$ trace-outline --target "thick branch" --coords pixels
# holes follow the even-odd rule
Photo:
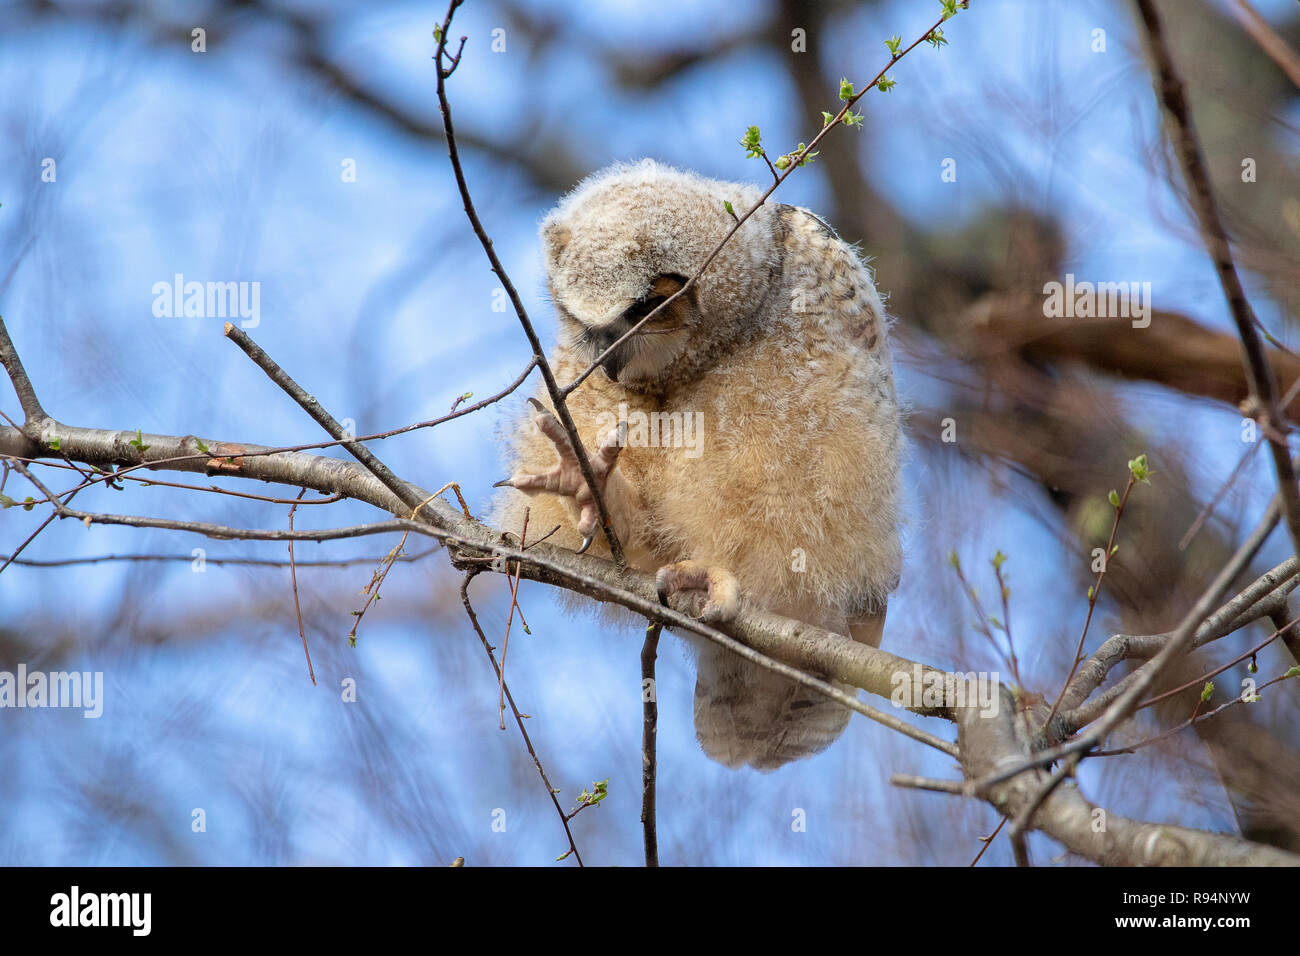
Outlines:
[[[1275,848],[1236,837],[1166,824],[1139,822],[1108,812],[1087,801],[1071,781],[1056,787],[1032,816],[1031,824],[1075,853],[1104,865],[1159,866],[1300,866],[1300,857]],[[977,709],[966,709],[957,716],[962,767],[968,781],[994,776],[1020,755],[1029,756],[1028,733],[1008,696],[994,717],[982,717]],[[1048,779],[1048,773],[1036,770],[1020,774],[990,787],[985,795],[996,809],[1013,818],[1031,805]]]
[[[599,600],[617,603],[661,623],[717,641],[764,667],[778,661],[774,669],[819,690],[864,715],[951,754],[953,747],[897,718],[868,706],[801,671],[822,673],[882,697],[891,697],[895,672],[932,674],[952,688],[954,676],[786,617],[746,605],[731,630],[739,641],[689,617],[699,596],[684,594],[676,599],[676,608],[660,607],[653,578],[594,556],[577,554],[542,543],[518,551],[506,536],[465,516],[441,499],[432,499],[419,513],[429,524],[391,522],[391,530],[419,529],[459,548],[454,562],[468,569],[480,553],[505,556],[522,564],[522,577],[566,588]],[[20,458],[52,457],[49,440],[57,437],[61,456],[103,468],[143,466],[179,471],[258,479],[359,499],[403,518],[412,512],[405,500],[426,501],[430,493],[408,482],[402,499],[364,469],[342,460],[244,443],[204,440],[208,453],[200,452],[198,438],[72,427],[48,419],[34,441],[12,426],[0,427],[0,454]],[[914,713],[951,718],[950,708],[917,706]]]

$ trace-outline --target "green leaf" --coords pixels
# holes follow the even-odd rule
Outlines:
[[[744,136],[740,142],[740,144],[746,151],[747,158],[758,158],[764,156],[764,150],[761,144],[761,135],[759,127],[755,125],[752,125],[747,128]]]
[[[940,0],[942,8],[942,18],[946,20],[957,14],[957,0]]]
[[[1281,676],[1286,679],[1300,676],[1300,666],[1293,666]]]
[[[1149,478],[1154,472],[1149,468],[1146,455],[1142,454],[1127,463],[1133,480],[1150,484]]]
[[[61,438],[56,436],[50,439],[48,443],[49,448],[56,451],[61,450]]]
[[[948,43],[947,39],[945,38],[941,29],[935,28],[924,38],[926,42],[931,44],[936,49]]]
[[[995,569],[1000,569],[1002,565],[1006,562],[1007,556],[998,549],[992,559],[992,564]]]
[[[847,101],[853,98],[855,94],[854,84],[846,78],[842,78],[840,83],[839,92],[839,98],[843,101]]]
[[[791,152],[784,157],[789,161],[794,157],[804,153],[807,148],[806,143],[800,142]],[[819,153],[817,150],[806,154],[798,161],[798,166],[805,166],[814,160]]]
[[[1215,689],[1213,681],[1207,681],[1203,688],[1200,696],[1201,702],[1208,702],[1211,698]]]
[[[196,436],[195,440],[196,444],[200,451],[206,454],[210,454],[210,450],[207,444],[200,439],[199,440]]]
[[[1095,586],[1089,586],[1087,593],[1087,597],[1090,602],[1094,599],[1095,591]]]
[[[891,53],[891,57],[895,58],[899,55],[899,51],[901,46],[901,37],[897,34],[883,41]]]
[[[897,85],[894,79],[883,76],[877,81],[876,87],[883,92],[888,92]]]
[[[1120,504],[1120,497],[1118,493],[1114,488],[1109,493],[1108,500],[1113,507],[1118,508]]]
[[[735,214],[734,209],[732,203],[728,200],[724,200],[723,203],[725,211],[734,218]]]
[[[826,111],[822,111],[823,125],[826,126],[830,124],[834,119],[835,115],[831,113]]]
[[[951,550],[949,556],[949,562],[954,568],[960,570],[960,562],[957,554],[955,550]]]
[[[137,427],[136,434],[136,438],[127,443],[137,448],[142,454],[152,446],[143,443],[141,430]]]

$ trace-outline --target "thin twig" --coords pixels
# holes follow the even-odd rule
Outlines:
[[[424,504],[408,484],[400,479],[364,445],[347,437],[347,432],[312,395],[308,393],[242,330],[227,322],[224,327],[224,334],[244,351],[265,373],[277,385],[319,424],[400,500],[415,511]]]
[[[1295,86],[1300,87],[1300,58],[1247,0],[1235,0],[1230,5],[1230,9],[1240,24],[1262,49],[1286,74]]]
[[[817,151],[817,147],[831,130],[843,124],[845,118],[862,97],[872,90],[892,67],[938,29],[951,17],[945,14],[908,46],[892,56],[888,63],[863,87],[845,100],[838,113],[821,128],[803,150],[788,154],[789,164],[778,176],[773,168],[775,180],[743,215],[737,216],[732,212],[734,223],[697,270],[680,288],[661,302],[598,355],[587,368],[562,390],[565,398],[582,384],[609,356],[678,299],[691,291],[729,241],[787,178]],[[960,0],[956,7],[963,9],[969,8],[969,0]],[[453,6],[459,5],[460,0],[454,0]],[[766,153],[759,154],[767,161]]]
[[[532,759],[556,811],[560,818],[569,844],[569,850],[575,858],[579,866],[584,866],[569,824],[569,820],[557,798],[558,791],[551,784],[525,727],[522,715],[518,709],[507,686],[505,693],[517,725],[529,754]],[[467,572],[460,587],[460,593],[463,605],[473,628],[490,660],[494,670],[504,686],[504,678],[490,644],[479,623],[468,593],[470,583],[479,571],[474,570]]]
[[[657,765],[657,700],[656,657],[662,626],[652,622],[647,627],[640,656],[643,711],[642,755],[643,759],[643,785],[641,818],[646,867],[659,867],[656,813]]]
[[[505,729],[504,717],[505,705],[505,671],[509,640],[513,620],[518,607],[519,576],[523,566],[516,561],[514,577],[510,577],[507,565],[507,581],[511,596],[511,602],[502,643],[499,674],[499,721],[501,730]],[[530,510],[526,507],[520,537],[520,548],[524,550],[527,540],[527,533]]]
[[[1006,636],[1012,676],[1018,686],[1024,686],[1019,670],[1019,663],[1010,626],[1009,597],[1010,592],[1002,571],[1003,560],[999,560],[995,557],[993,563],[1003,610],[1003,630]]]
[[[972,869],[979,861],[1007,822],[1009,817],[1003,816],[994,831],[987,837],[980,838],[983,844],[980,850],[969,865]]]
[[[477,214],[460,159],[449,100],[446,90],[446,81],[459,64],[465,40],[461,39],[460,49],[453,58],[447,52],[447,42],[452,19],[463,0],[451,0],[446,15],[438,32],[435,62],[437,96],[443,120],[450,162],[467,218],[505,292],[510,300],[530,345],[553,405],[554,413],[566,432],[583,477],[593,497],[603,532],[614,560],[620,567],[626,564],[623,548],[614,530],[611,516],[598,485],[590,460],[565,401],[565,397],[545,356],[544,347],[508,274],[496,253],[493,244]],[[444,57],[448,57],[449,65],[443,66]]]
[[[1083,650],[1090,625],[1115,546],[1115,537],[1128,500],[1137,480],[1131,470],[1127,483],[1117,505],[1102,561],[1095,584],[1089,590],[1087,611],[1069,671],[1044,723],[1049,726],[1067,692],[1080,664],[1084,659]]]
[[[891,785],[903,788],[923,790],[953,795],[963,796],[968,795],[964,782],[923,777],[909,774],[896,773],[891,775],[890,780]]]
[[[141,554],[110,554],[87,557],[43,560],[35,559],[15,559],[12,563],[17,566],[40,568],[54,568],[96,564],[108,562],[166,562],[189,563],[195,560],[192,554]],[[234,558],[214,558],[205,556],[204,563],[208,565],[220,566],[289,567],[289,561],[281,559]],[[296,560],[296,567],[338,568],[342,569],[364,564],[374,564],[380,558],[366,557],[331,560]],[[414,554],[400,556],[397,560],[404,562],[417,562],[441,549],[434,547]],[[0,555],[0,559],[7,559],[8,555]]]
[[[1226,663],[1194,679],[1146,700],[1137,706],[1136,710],[1145,709],[1200,684],[1210,681],[1221,673],[1249,658],[1253,657],[1266,647],[1300,622],[1300,616],[1287,622],[1283,627],[1275,629],[1265,640]]]
[[[1285,439],[1289,427],[1277,408],[1276,379],[1258,332],[1256,319],[1236,269],[1230,245],[1218,211],[1199,140],[1196,136],[1184,86],[1166,44],[1161,21],[1153,0],[1134,0],[1144,28],[1144,41],[1155,68],[1157,94],[1165,110],[1168,130],[1186,180],[1203,241],[1214,266],[1241,342],[1250,396],[1249,414],[1258,420],[1269,442],[1282,501],[1282,511],[1291,540],[1292,552],[1300,555],[1300,490]]]
[[[384,439],[404,434],[418,429],[431,428],[479,410],[501,400],[517,389],[526,379],[537,362],[533,358],[511,385],[480,402],[439,418],[377,433],[349,438],[345,436],[324,441],[294,445],[253,449],[243,445],[212,441],[208,442],[209,450],[194,454],[152,459],[89,478],[75,488],[61,494],[77,491],[97,483],[108,483],[131,476],[132,472],[142,469],[151,469],[192,461],[216,461],[228,457],[249,458],[316,450],[340,446],[350,441],[358,443]],[[141,444],[148,444],[154,436],[144,436],[146,440]]]
[[[1276,510],[1270,508],[1270,513],[1225,564],[1164,642],[1159,652],[1125,679],[1126,689],[1116,697],[1088,730],[1064,744],[1040,751],[968,783],[971,793],[985,793],[988,788],[1029,770],[1045,766],[1075,754],[1084,754],[1097,748],[1110,732],[1129,715],[1170,663],[1184,654],[1192,643],[1200,625],[1211,613],[1235,578],[1251,560],[1278,519]]]
[[[288,543],[289,562],[292,591],[298,628],[305,655],[310,678],[313,686],[317,685],[311,661],[300,604],[299,593],[296,575],[296,568],[294,550],[294,543],[291,538]],[[298,497],[299,501],[294,502],[290,508],[288,515],[288,522],[290,531],[294,530],[293,525],[293,518],[299,502],[308,489],[303,487]]]
[[[26,426],[29,428],[43,421],[49,417],[41,405],[34,388],[7,330],[2,316],[0,316],[0,362],[6,370],[15,390],[26,419]]]

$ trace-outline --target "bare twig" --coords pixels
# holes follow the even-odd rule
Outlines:
[[[642,809],[641,816],[646,867],[655,867],[659,866],[656,813],[657,761],[656,745],[658,709],[657,705],[656,656],[662,626],[651,622],[647,627],[640,656],[643,711],[642,755],[643,759]]]
[[[979,838],[983,845],[972,861],[969,865],[972,868],[977,865],[979,861],[1007,822],[1008,818],[1006,816],[1002,816],[997,826],[989,836]]]
[[[1300,87],[1300,58],[1253,7],[1247,0],[1233,0],[1229,7],[1236,19],[1261,48],[1286,74],[1295,86]]]
[[[296,572],[293,538],[288,543],[289,562],[292,590],[297,624],[305,655],[310,678],[314,687],[317,683],[312,665],[302,616]],[[288,515],[288,522],[290,531],[294,530],[293,525],[294,514],[300,501],[307,490],[304,486],[299,493],[298,500],[291,505]]]
[[[1300,618],[1295,618],[1276,629],[1262,642],[1226,663],[1176,687],[1148,699],[1138,705],[1137,710],[1145,709],[1200,684],[1210,680],[1231,667],[1253,657],[1287,631],[1294,629],[1295,625],[1300,622]]]
[[[661,302],[598,355],[562,392],[566,397],[582,384],[608,357],[678,299],[690,292],[730,240],[787,178],[817,152],[817,147],[831,130],[841,125],[860,99],[877,86],[888,70],[941,27],[950,17],[946,14],[905,48],[891,56],[890,60],[866,85],[844,100],[842,107],[812,138],[805,148],[788,154],[789,163],[779,174],[763,151],[759,154],[767,162],[775,178],[750,209],[738,216],[732,212],[733,224],[686,283]],[[961,0],[956,6],[963,9],[968,8],[970,0]],[[453,0],[453,7],[462,0]]]
[[[449,99],[446,90],[446,82],[459,63],[465,40],[462,36],[459,52],[453,57],[447,53],[448,32],[455,12],[464,0],[451,0],[446,15],[438,32],[435,59],[437,95],[442,116],[450,161],[467,218],[505,292],[510,300],[527,338],[551,400],[556,417],[564,428],[585,481],[593,497],[603,532],[615,563],[622,567],[627,563],[586,451],[565,401],[565,397],[545,356],[545,351],[525,308],[478,215],[471,196],[459,155]],[[444,58],[448,58],[448,65],[444,67]]]
[[[896,773],[891,775],[890,780],[891,785],[903,788],[923,790],[961,796],[967,795],[965,786],[962,781],[953,781],[923,777],[914,775]]]
[[[1203,241],[1214,265],[1242,345],[1243,360],[1250,389],[1250,415],[1258,420],[1269,442],[1282,501],[1282,512],[1290,536],[1293,553],[1300,554],[1300,491],[1285,439],[1289,426],[1278,410],[1275,377],[1258,332],[1257,321],[1236,270],[1228,237],[1223,227],[1200,145],[1195,133],[1183,83],[1165,42],[1162,24],[1153,0],[1134,0],[1143,26],[1144,42],[1155,69],[1158,96],[1166,113],[1168,130],[1186,180]]]
[[[1101,757],[1132,754],[1138,750],[1169,738],[1191,726],[1208,720],[1229,708],[1246,702],[1244,695],[1234,695],[1221,705],[1205,713],[1199,713],[1199,707],[1203,701],[1198,697],[1197,706],[1191,717],[1179,724],[1155,736],[1126,747],[1094,752],[1093,756]],[[1294,678],[1288,671],[1256,687],[1256,693],[1285,680]]]
[[[514,575],[511,579],[507,565],[507,580],[511,596],[510,606],[502,643],[499,674],[499,715],[500,729],[504,730],[505,692],[505,671],[509,640],[513,621],[516,611],[519,611],[518,602],[519,575],[522,567],[516,562]],[[525,509],[520,536],[520,549],[525,549],[527,542],[527,532],[530,509]]]
[[[26,419],[26,430],[49,418],[41,405],[31,382],[10,337],[2,317],[0,317],[0,362],[6,370],[15,390]]]
[[[346,431],[313,396],[308,393],[243,331],[230,323],[225,323],[224,334],[239,346],[261,369],[305,411],[396,496],[415,512],[424,504],[408,484],[402,481],[363,444],[348,438]]]
[[[580,867],[584,866],[578,850],[569,824],[569,820],[557,798],[558,791],[551,784],[524,724],[523,718],[506,686],[505,693],[525,745],[561,821],[569,844],[569,849]],[[504,677],[491,646],[479,623],[471,602],[468,590],[471,582],[479,571],[472,570],[467,572],[460,587],[460,593],[462,602],[472,626],[482,645],[503,687],[505,687]]]
[[[16,566],[39,568],[52,568],[88,565],[110,562],[165,562],[188,563],[195,561],[193,554],[141,554],[109,554],[86,557],[42,560],[38,559],[15,559],[12,563]],[[205,556],[204,564],[217,566],[288,567],[289,561],[282,559],[233,558],[214,558]],[[367,557],[341,559],[295,560],[298,568],[309,567],[342,569],[365,564],[374,564],[379,558]],[[400,556],[397,560],[404,562],[416,562],[436,552],[439,548],[430,548],[414,554]],[[1,554],[0,559],[9,557]]]
[[[1089,590],[1087,611],[1068,674],[1055,700],[1045,721],[1045,725],[1050,726],[1051,720],[1055,716],[1080,664],[1084,660],[1083,652],[1085,641],[1110,561],[1114,553],[1117,530],[1129,497],[1137,480],[1131,469],[1124,491],[1116,505],[1111,527],[1105,550],[1095,584]],[[1013,832],[1018,832],[1013,824]]]

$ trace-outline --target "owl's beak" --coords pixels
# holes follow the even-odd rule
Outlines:
[[[600,328],[593,334],[592,341],[598,355],[611,346],[629,329],[629,324],[621,319]],[[601,362],[601,367],[606,377],[613,382],[617,382],[619,374],[626,368],[628,357],[628,343],[624,343]]]
[[[612,354],[601,364],[601,368],[607,378],[613,382],[617,382],[619,373],[624,369],[625,363],[618,351]]]

